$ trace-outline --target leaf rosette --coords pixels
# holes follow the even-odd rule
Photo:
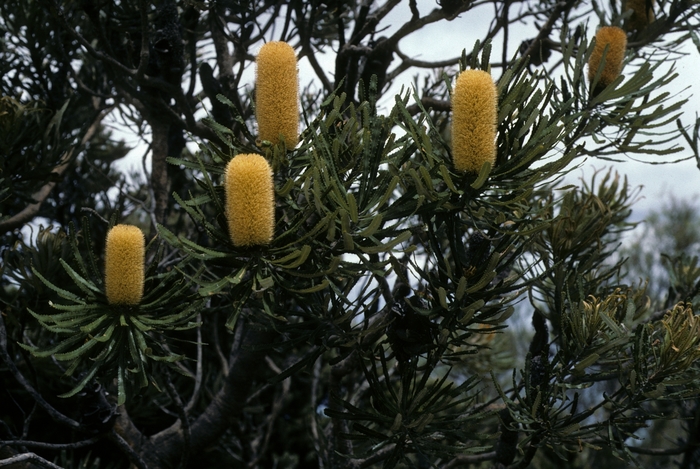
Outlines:
[[[185,357],[171,350],[165,333],[195,328],[199,323],[195,320],[204,303],[178,269],[162,271],[159,267],[163,251],[161,247],[146,268],[143,300],[137,305],[110,304],[105,293],[104,284],[93,251],[88,247],[85,260],[80,252],[75,229],[71,227],[70,240],[75,262],[72,267],[64,258],[59,260],[63,268],[77,288],[75,293],[57,286],[32,267],[33,274],[64,301],[48,303],[57,313],[43,314],[27,309],[44,329],[61,336],[61,339],[48,346],[18,344],[36,357],[50,357],[68,364],[64,375],[72,376],[79,370],[80,377],[70,391],[59,396],[68,398],[78,393],[94,378],[106,384],[116,380],[118,404],[123,404],[134,389],[148,386],[149,382],[158,387],[155,368],[161,365],[171,366]],[[89,224],[84,220],[84,238],[90,240]]]

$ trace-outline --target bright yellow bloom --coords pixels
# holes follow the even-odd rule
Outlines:
[[[603,27],[599,29],[595,37],[595,45],[588,63],[588,77],[590,82],[592,82],[598,70],[603,59],[603,53],[607,49],[603,68],[595,91],[600,91],[614,81],[621,74],[626,48],[627,39],[625,31],[618,27],[610,26],[612,27]]]
[[[231,240],[235,246],[262,245],[267,244],[272,240],[274,229],[274,194],[272,170],[263,156],[255,154],[239,154],[228,163],[225,170],[226,213]]]
[[[141,229],[135,226],[119,224],[114,227],[107,233],[105,255],[105,284],[107,300],[111,304],[120,304],[135,305],[140,303],[143,295],[144,286],[145,238]]]
[[[497,91],[495,83],[488,72],[480,70],[466,70],[457,77],[452,96],[452,148],[454,163],[456,170],[478,173],[485,161],[495,165],[496,153],[497,107]]]
[[[623,0],[622,11],[633,10],[632,14],[625,23],[625,30],[630,31],[641,30],[655,20],[655,15],[653,9],[655,3],[654,0]]]
[[[263,45],[257,57],[256,94],[256,116],[259,132],[259,138],[276,144],[280,143],[280,135],[283,137],[287,148],[292,148],[297,145],[299,137],[298,73],[296,55],[294,49],[285,42],[270,42]]]

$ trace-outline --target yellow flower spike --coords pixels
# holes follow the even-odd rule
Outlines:
[[[588,62],[588,81],[592,83],[603,59],[603,55],[606,48],[605,61],[600,77],[595,90],[593,91],[597,93],[614,81],[621,74],[626,49],[627,37],[625,31],[618,27],[610,26],[612,27],[603,27],[598,30],[595,37],[595,45]]]
[[[256,84],[255,96],[256,100],[256,115],[260,140],[266,140],[278,145],[281,135],[284,139],[286,147],[291,149],[297,145],[299,138],[299,127],[298,80],[297,59],[294,49],[285,42],[270,42],[263,45],[257,57]]]
[[[488,72],[480,70],[466,70],[457,77],[452,96],[452,148],[454,163],[456,170],[478,173],[485,162],[495,163],[496,155],[497,105],[497,91],[495,83]]]
[[[143,296],[144,284],[145,238],[141,229],[132,225],[119,224],[115,226],[107,233],[105,255],[105,286],[107,299],[110,304],[116,304],[135,305],[139,304]]]
[[[274,229],[274,194],[272,170],[264,157],[257,154],[238,154],[227,165],[225,171],[226,214],[231,240],[235,246],[266,245],[272,240]]]
[[[623,0],[622,11],[633,10],[632,14],[625,23],[625,29],[630,32],[643,29],[655,20],[655,15],[653,9],[655,4],[654,0]]]

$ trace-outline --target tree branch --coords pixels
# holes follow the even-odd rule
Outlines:
[[[270,331],[253,329],[245,331],[241,345],[237,347],[230,362],[229,373],[224,385],[212,400],[204,412],[190,423],[190,454],[196,454],[217,440],[240,416],[246,403],[246,399],[254,382],[264,374],[265,367],[259,366],[267,352],[258,347],[263,344],[269,344],[277,333]],[[126,421],[127,428],[121,427],[121,433],[127,440],[127,447],[133,447],[135,452],[142,458],[146,467],[155,468],[176,468],[182,455],[185,436],[182,424],[179,420],[170,427],[144,440],[135,428],[130,427],[130,421]]]
[[[74,449],[89,446],[95,443],[101,439],[101,437],[94,437],[89,439],[71,443],[58,444],[23,440],[0,440],[0,446],[21,446],[29,448],[34,448],[55,450]]]
[[[16,214],[0,223],[0,233],[5,233],[21,227],[33,219],[38,213],[43,203],[50,194],[57,183],[54,181],[50,181],[43,186],[31,196],[35,203],[29,205]],[[102,121],[113,108],[111,107],[100,112],[84,134],[79,144],[71,148],[63,154],[59,161],[59,163],[51,173],[57,176],[61,176],[69,166],[77,149],[85,145],[88,141],[92,139]]]
[[[27,380],[19,370],[10,356],[7,351],[7,335],[4,320],[0,313],[0,360],[2,360],[18,382],[22,385],[27,392],[49,415],[56,423],[61,423],[77,430],[80,429],[80,424],[76,421],[66,416],[57,410],[46,401],[41,395]]]
[[[451,103],[448,101],[440,100],[430,97],[424,97],[420,99],[423,108],[427,109],[431,108],[437,111],[444,112],[449,112],[451,109]],[[416,115],[422,111],[421,106],[416,103],[411,105],[407,106],[407,111],[412,115]]]
[[[452,469],[458,467],[462,465],[472,464],[476,464],[487,461],[492,460],[497,456],[495,450],[490,452],[480,454],[458,455],[447,463],[442,469]]]
[[[168,165],[166,160],[168,155],[168,133],[169,125],[156,118],[149,120],[152,131],[152,141],[151,148],[152,152],[151,181],[155,197],[155,216],[159,223],[164,223],[167,212],[168,203],[170,191],[170,179],[168,175]]]
[[[3,467],[18,464],[24,462],[32,462],[43,467],[51,469],[64,469],[48,461],[34,453],[24,453],[19,455],[11,457],[7,459],[0,460],[0,467]]]

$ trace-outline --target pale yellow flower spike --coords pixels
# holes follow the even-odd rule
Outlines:
[[[603,54],[607,46],[607,52],[605,56],[605,61],[596,89],[600,90],[604,88],[614,81],[621,74],[626,49],[627,37],[625,31],[618,27],[601,27],[596,34],[594,49],[588,61],[588,74],[589,82],[593,81],[603,58]]]
[[[655,21],[655,15],[653,9],[655,5],[654,0],[623,0],[622,12],[629,10],[633,11],[632,15],[628,18],[625,24],[625,29],[628,31],[642,30],[651,23]]]
[[[466,70],[457,77],[452,96],[452,148],[454,163],[456,170],[478,173],[485,162],[495,164],[496,154],[497,108],[497,91],[495,83],[488,72],[480,70]]]
[[[107,234],[105,254],[105,286],[107,299],[110,304],[116,304],[135,305],[139,304],[143,296],[144,285],[145,239],[143,232],[137,226],[120,224],[113,227]]]
[[[235,246],[266,245],[272,240],[274,229],[274,193],[272,171],[268,163],[263,156],[255,154],[239,154],[228,163],[225,170],[226,213],[231,239]]]
[[[263,45],[257,57],[256,85],[255,98],[257,120],[260,140],[266,140],[278,145],[281,134],[288,149],[294,148],[297,144],[299,139],[299,127],[298,80],[297,59],[294,49],[285,42],[270,42]]]

